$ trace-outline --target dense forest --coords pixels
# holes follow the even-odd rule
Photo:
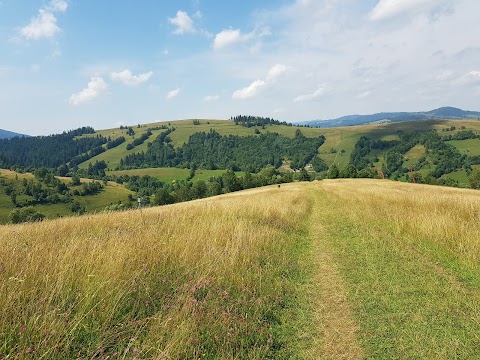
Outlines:
[[[84,127],[60,134],[47,136],[25,137],[18,137],[0,140],[0,168],[9,168],[13,166],[19,166],[32,169],[43,167],[55,168],[70,161],[75,157],[87,153],[93,149],[97,148],[97,151],[90,152],[92,156],[96,156],[99,147],[108,142],[107,138],[99,136],[75,138],[82,135],[95,133],[94,129],[90,127]],[[89,158],[84,158],[84,161]]]
[[[190,168],[221,169],[232,169],[236,171],[241,170],[251,172],[258,172],[267,165],[271,165],[277,168],[282,165],[283,160],[290,160],[292,169],[300,169],[310,162],[317,153],[318,148],[323,144],[325,138],[321,136],[317,138],[306,138],[298,129],[293,139],[274,133],[262,134],[258,136],[222,136],[212,129],[209,133],[200,132],[192,134],[187,142],[180,148],[176,149],[172,146],[167,132],[162,133],[148,148],[145,153],[133,154],[129,155],[120,161],[120,169],[126,169],[148,167],[173,167],[180,166]]]
[[[247,127],[257,126],[274,125],[281,125],[292,126],[292,124],[291,123],[283,122],[278,121],[280,120],[275,120],[267,117],[267,118],[256,116],[251,116],[237,115],[239,116],[231,117],[232,122],[233,121],[234,121],[236,125],[239,125]]]

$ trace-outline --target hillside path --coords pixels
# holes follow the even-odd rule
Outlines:
[[[359,328],[354,318],[347,294],[345,282],[340,273],[331,248],[327,241],[328,233],[323,225],[325,209],[332,206],[322,196],[322,191],[318,189],[312,189],[312,196],[314,200],[310,221],[310,234],[313,245],[314,261],[317,269],[315,277],[313,293],[314,297],[314,320],[317,324],[318,333],[312,345],[312,349],[308,355],[316,359],[361,359],[363,354],[357,336]]]

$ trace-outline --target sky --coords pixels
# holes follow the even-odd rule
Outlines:
[[[424,111],[447,105],[470,110],[480,110],[480,39],[478,27],[480,0],[255,0],[232,1],[200,0],[159,1],[153,0],[0,0],[0,128],[31,135],[46,135],[85,126],[101,129],[167,120],[197,118],[226,119],[239,114],[266,116],[289,122],[331,118],[351,114],[367,114],[385,111]]]

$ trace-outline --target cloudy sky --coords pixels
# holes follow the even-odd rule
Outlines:
[[[0,128],[30,134],[48,134],[87,125],[98,129],[164,120],[191,118],[226,118],[239,114],[262,115],[288,121],[324,119],[350,114],[363,114],[384,111],[421,111],[449,105],[471,110],[480,110],[480,39],[478,25],[480,2],[476,0],[247,0],[240,1],[196,0],[161,1],[146,0],[0,0]]]

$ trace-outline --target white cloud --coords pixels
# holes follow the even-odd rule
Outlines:
[[[178,34],[179,35],[187,33],[193,33],[196,31],[194,25],[192,18],[189,16],[187,12],[179,10],[177,13],[175,17],[171,18],[168,19],[169,23],[174,25],[177,27],[174,32],[174,34]]]
[[[104,78],[97,76],[93,76],[90,80],[86,88],[78,93],[72,95],[69,99],[69,103],[74,106],[77,106],[84,103],[91,101],[107,92],[108,88],[107,83],[102,79]]]
[[[177,89],[172,90],[167,93],[166,98],[167,100],[172,99],[179,95],[180,91],[181,93],[181,88],[177,88]]]
[[[246,42],[253,37],[253,33],[244,34],[243,35],[239,29],[228,29],[220,32],[215,35],[213,46],[216,50],[233,45],[233,44]]]
[[[63,0],[52,0],[49,4],[47,8],[49,10],[53,12],[64,12],[67,10],[68,6],[68,5],[67,1]]]
[[[290,68],[282,64],[275,64],[277,65],[272,66],[269,71],[267,75],[267,81],[276,79],[277,78],[282,75]]]
[[[31,20],[29,24],[24,27],[20,29],[21,36],[27,39],[34,39],[34,40],[42,38],[52,38],[60,29],[56,24],[57,20],[55,16],[50,12],[40,8],[38,15]]]
[[[205,102],[213,102],[218,100],[219,99],[219,95],[208,95],[210,96],[205,96],[204,99]]]
[[[56,12],[65,12],[68,7],[68,3],[64,0],[52,0],[48,5],[43,8],[39,9],[39,12],[37,16],[32,18],[29,24],[19,29],[20,34],[23,38],[36,40],[42,38],[50,38],[54,37],[56,33],[60,31],[60,29],[57,25],[57,19],[53,13]]]
[[[111,79],[115,81],[119,81],[125,85],[131,86],[135,86],[140,84],[149,80],[153,74],[153,72],[151,71],[146,73],[135,75],[133,75],[131,71],[127,69],[124,70],[120,72],[115,72],[111,73]]]
[[[403,15],[414,13],[419,13],[425,11],[433,11],[450,2],[450,0],[380,0],[368,16],[372,20],[381,20],[388,19]]]
[[[244,99],[252,97],[258,94],[260,88],[270,85],[276,79],[285,73],[288,69],[290,68],[282,64],[276,64],[270,68],[265,79],[266,80],[259,79],[250,84],[249,86],[235,91],[232,96],[233,99]]]
[[[294,102],[305,102],[313,100],[322,96],[326,93],[326,88],[325,84],[322,84],[317,90],[312,93],[300,95],[295,98],[294,97]]]
[[[232,98],[235,99],[246,99],[254,96],[258,93],[259,89],[266,85],[265,81],[261,80],[256,80],[247,87],[237,90],[233,93]]]
[[[476,70],[473,70],[466,74],[465,74],[457,79],[455,81],[456,84],[463,85],[478,83],[480,83],[480,71]]]

